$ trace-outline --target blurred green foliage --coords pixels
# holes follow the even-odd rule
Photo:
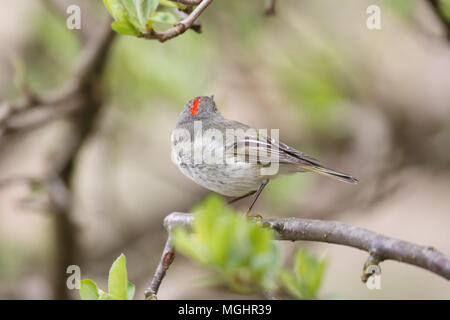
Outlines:
[[[310,253],[303,249],[296,250],[294,257],[294,264],[292,270],[283,269],[281,272],[281,282],[283,286],[292,297],[298,299],[307,299],[309,300],[318,298],[318,292],[322,283],[323,275],[327,265],[326,259],[319,259]]]
[[[278,78],[281,83],[281,87],[285,90],[287,97],[296,105],[309,126],[318,133],[323,132],[330,132],[330,128],[338,128],[339,117],[336,116],[339,111],[340,102],[347,98],[347,93],[336,63],[336,58],[339,54],[336,49],[330,48],[333,54],[321,54],[314,52],[306,55],[300,59],[297,57],[286,55],[285,59],[280,59],[278,66],[279,73]]]
[[[212,94],[204,91],[213,76],[227,78],[227,67],[235,62],[242,70],[241,76],[258,61],[257,51],[269,58],[257,66],[270,81],[280,82],[280,98],[290,100],[288,106],[295,106],[308,132],[315,136],[321,133],[336,136],[335,128],[343,128],[339,114],[343,112],[341,101],[348,101],[350,97],[344,85],[349,76],[342,73],[343,68],[349,73],[355,72],[355,67],[346,69],[336,64],[345,60],[333,42],[325,38],[323,30],[319,32],[328,49],[310,49],[316,42],[299,38],[301,34],[293,28],[272,28],[275,19],[264,17],[262,0],[215,1],[201,18],[206,33],[199,35],[188,30],[183,36],[162,45],[155,41],[146,41],[130,37],[117,37],[109,59],[106,77],[109,102],[130,113],[144,106],[161,114],[160,104],[181,107],[191,97],[198,94]],[[233,289],[246,293],[263,288],[283,287],[292,297],[300,299],[317,299],[327,261],[315,257],[302,249],[295,254],[292,270],[281,268],[271,232],[230,209],[218,198],[212,198],[197,208],[193,234],[177,229],[174,239],[178,250],[193,259],[217,271]],[[33,44],[27,47],[25,56],[15,59],[15,84],[28,83],[34,90],[41,91],[58,86],[71,74],[80,46],[76,32],[65,28],[64,20],[52,13],[41,10],[33,15],[37,22],[27,34]],[[138,35],[149,27],[164,28],[178,20],[169,11],[180,5],[166,0],[140,1],[104,0],[110,12],[117,21],[112,27],[124,34]],[[134,293],[134,286],[128,282],[124,255],[116,260],[111,268],[108,282],[109,292],[105,294],[92,280],[82,280],[80,294],[83,299],[131,299]],[[313,179],[313,175],[285,176],[270,183],[268,195],[277,207],[284,206],[301,195]],[[3,241],[0,246],[0,278],[10,280],[25,266],[37,267],[35,261],[27,261],[24,257],[36,253],[37,248],[25,249]],[[418,0],[387,0],[388,6],[401,18],[410,19]],[[264,38],[272,30],[280,36],[270,38],[271,47],[279,50],[279,56],[265,51]],[[440,8],[450,22],[450,0],[440,0]],[[225,81],[216,81],[217,88],[228,89],[233,86]],[[295,39],[292,46],[277,40],[284,37]],[[166,6],[166,11],[156,12],[157,3]],[[33,184],[33,193],[38,193],[41,187]],[[253,86],[242,89],[251,95]],[[303,20],[299,9],[298,20]],[[283,10],[290,10],[287,3]],[[275,67],[267,69],[267,65]]]
[[[439,1],[440,9],[442,12],[447,21],[449,21],[450,23],[450,0],[441,0]]]
[[[79,291],[81,299],[86,300],[133,300],[135,292],[135,285],[128,281],[126,262],[126,258],[124,254],[121,254],[114,262],[110,268],[108,280],[108,292],[105,292],[98,288],[98,287],[94,281],[87,279],[80,280],[80,287]]]
[[[289,209],[289,206],[296,202],[301,195],[306,191],[311,184],[311,182],[315,179],[315,175],[305,174],[300,175],[291,175],[281,176],[278,178],[271,181],[266,188],[267,189],[266,196],[270,198],[272,206],[277,208],[277,210]]]
[[[20,273],[20,270],[23,257],[23,251],[12,243],[9,243],[3,240],[0,244],[0,279],[3,283],[3,281],[11,281],[17,277]]]
[[[391,8],[394,13],[401,18],[405,19],[409,19],[413,17],[414,8],[416,4],[416,0],[388,0],[387,2],[388,4]]]
[[[24,70],[23,81],[38,92],[47,90],[58,86],[70,76],[74,68],[74,61],[80,49],[80,45],[77,35],[66,27],[62,20],[53,13],[46,10],[40,10],[35,26],[30,34],[31,44],[27,49],[24,57],[17,57],[18,60],[23,60]],[[49,70],[57,70],[57,72],[49,72]]]
[[[120,37],[113,50],[111,58],[115,63],[109,65],[106,76],[108,95],[111,103],[131,112],[139,110],[143,105],[153,110],[152,105],[145,104],[152,98],[157,98],[162,101],[166,101],[181,108],[187,100],[194,96],[193,92],[201,92],[208,78],[207,71],[203,66],[207,52],[207,43],[193,33],[187,33],[173,42],[168,42],[163,45],[155,41],[147,41],[126,37]],[[155,105],[154,109],[159,111]]]
[[[171,235],[173,244],[178,251],[202,265],[213,269],[219,277],[219,282],[228,285],[230,289],[242,294],[251,294],[263,291],[274,292],[282,292],[282,298],[305,299],[317,299],[327,262],[325,259],[319,259],[304,249],[297,250],[294,256],[294,262],[291,270],[281,267],[273,231],[265,226],[261,221],[250,219],[244,215],[234,211],[218,196],[210,196],[201,204],[192,210],[194,219],[191,232],[181,227],[176,228]],[[80,281],[80,297],[84,300],[132,300],[135,292],[135,287],[128,279],[125,256],[121,254],[113,263],[109,272],[108,283],[108,293],[101,290],[93,280],[85,279]]]
[[[237,44],[242,45],[245,50],[260,50],[259,42],[266,29],[264,28],[270,28],[269,24],[272,20],[263,14],[264,3],[259,0],[248,0],[244,1],[214,1],[207,13],[212,17],[207,23],[209,28],[215,28],[214,32],[217,36],[214,40],[222,43],[225,39],[221,36],[224,31],[229,36],[237,40]],[[202,14],[202,20],[204,19]]]
[[[193,92],[200,92],[208,80],[208,70],[202,67],[208,62],[208,36],[188,32],[173,43],[168,42],[163,45],[155,41],[145,41],[130,37],[118,37],[112,49],[109,60],[114,62],[109,64],[105,76],[108,100],[112,105],[117,106],[131,114],[145,107],[149,110],[154,109],[148,103],[153,97],[181,108],[188,99],[192,97]],[[20,78],[21,83],[28,84],[35,92],[40,92],[57,87],[71,76],[74,68],[77,55],[80,51],[80,41],[75,32],[66,28],[63,20],[52,11],[40,9],[33,30],[29,47],[25,57],[15,57],[12,62],[15,70],[15,86]],[[23,93],[16,88],[13,93],[19,95]],[[59,72],[48,72],[55,69]]]
[[[182,228],[177,228],[173,234],[173,241],[175,249],[198,262],[202,265],[210,267],[217,271],[221,279],[235,291],[246,294],[254,292],[259,289],[274,289],[278,266],[278,251],[273,241],[273,232],[269,229],[260,227],[255,221],[249,221],[247,217],[232,211],[221,198],[214,195],[206,199],[203,204],[193,209],[194,219],[192,234]]]
[[[264,227],[262,223],[250,220],[243,214],[233,211],[220,197],[210,196],[200,205],[193,209],[194,219],[191,233],[181,227],[174,230],[173,235],[173,244],[177,250],[195,261],[216,271],[222,281],[235,291],[245,294],[254,293],[261,290],[274,291],[284,288],[290,298],[301,299],[316,299],[326,265],[326,260],[320,260],[305,250],[298,250],[295,255],[293,271],[281,268],[277,249],[274,243],[274,235],[271,229]]]
[[[115,20],[110,26],[117,32],[125,35],[138,36],[148,32],[153,28],[153,24],[156,22],[173,25],[178,22],[178,17],[170,12],[157,11],[159,5],[166,6],[172,8],[184,8],[185,6],[178,3],[167,0],[160,1],[158,0],[104,0],[105,5],[111,15]]]

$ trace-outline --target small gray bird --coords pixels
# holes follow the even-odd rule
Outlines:
[[[236,197],[228,203],[231,203],[251,195],[256,194],[247,212],[249,213],[269,180],[284,174],[290,174],[298,172],[313,172],[328,176],[349,183],[355,184],[359,181],[352,176],[324,167],[315,159],[270,137],[242,123],[224,118],[218,111],[213,97],[199,96],[187,102],[177,120],[175,129],[172,133],[171,139],[172,145],[172,159],[184,174],[198,184],[208,189],[229,197]]]

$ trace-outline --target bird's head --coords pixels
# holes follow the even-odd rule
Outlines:
[[[190,122],[192,121],[208,119],[218,115],[218,111],[216,105],[214,101],[214,96],[209,97],[207,96],[199,96],[190,100],[185,104],[181,113],[178,119],[178,122]]]

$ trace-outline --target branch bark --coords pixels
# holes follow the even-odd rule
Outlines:
[[[376,265],[386,260],[393,260],[416,266],[432,272],[450,281],[450,258],[432,247],[422,246],[405,241],[389,237],[361,228],[345,224],[340,222],[298,218],[280,218],[278,219],[264,219],[263,223],[274,230],[278,240],[299,241],[310,241],[331,243],[356,248],[368,252],[369,256],[365,264],[361,278],[364,283],[370,275],[366,271],[370,265]],[[168,242],[170,246],[170,234],[176,226],[190,229],[194,218],[191,214],[174,212],[165,218],[164,225],[169,235]],[[155,296],[173,257],[168,264],[165,256],[167,252],[167,244],[151,285],[151,295]]]
[[[266,219],[265,221],[277,232],[278,239],[294,241],[302,240],[332,243],[356,248],[367,252],[379,263],[386,260],[393,260],[417,266],[430,271],[445,278],[450,281],[450,259],[443,254],[432,247],[428,247],[414,244],[409,242],[389,237],[361,228],[347,225],[343,223],[335,221],[325,221],[309,219],[295,218]]]
[[[175,251],[171,243],[171,239],[170,235],[169,235],[161,257],[161,259],[157,267],[155,274],[149,287],[145,291],[145,298],[151,300],[156,300],[157,296],[156,295],[159,289],[160,285],[166,274],[166,272],[175,258]]]
[[[201,33],[202,31],[202,25],[198,21],[194,21],[194,23],[189,28],[197,33]],[[180,20],[182,20],[186,19],[189,15],[185,12],[179,9],[177,9],[176,12],[179,17]]]

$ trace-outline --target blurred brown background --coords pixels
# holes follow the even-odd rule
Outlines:
[[[76,254],[68,259],[82,268],[82,278],[92,278],[106,290],[107,272],[112,261],[122,252],[126,254],[130,280],[137,285],[136,297],[141,300],[159,259],[166,236],[161,221],[172,211],[187,211],[209,193],[182,175],[170,159],[170,134],[178,114],[185,102],[195,96],[214,94],[220,111],[227,117],[261,128],[278,128],[283,141],[322,160],[325,164],[358,177],[361,182],[356,187],[309,174],[286,177],[270,183],[257,204],[255,211],[266,217],[291,216],[338,220],[415,243],[432,246],[450,256],[450,45],[444,28],[425,0],[368,1],[296,0],[279,0],[275,17],[264,17],[264,0],[222,1],[216,0],[201,17],[204,32],[200,35],[190,31],[164,44],[118,35],[110,49],[103,74],[105,102],[95,120],[95,127],[84,142],[77,156],[70,187],[73,197],[68,231],[76,240]],[[37,93],[44,93],[70,79],[81,47],[77,31],[65,28],[65,16],[40,1],[4,0],[0,16],[0,102],[21,100],[20,81]],[[54,277],[61,252],[72,253],[58,234],[58,224],[53,213],[38,207],[45,197],[45,190],[19,180],[0,187],[0,299],[50,299],[58,296]],[[399,298],[450,299],[449,281],[421,269],[390,261],[382,264],[382,290],[368,290],[359,278],[366,254],[355,249],[324,244],[300,243],[280,243],[287,264],[295,246],[306,246],[319,255],[328,256],[330,261],[321,293],[324,298],[394,299]],[[41,177],[66,146],[71,124],[61,119],[26,133],[0,138],[0,181],[17,177]],[[204,286],[207,271],[178,255],[161,287],[159,299],[202,298],[249,298],[229,293],[226,289]],[[99,28],[107,13],[101,1],[58,0],[59,5],[78,4],[82,10],[82,32],[88,34]],[[366,7],[371,4],[380,5],[382,30],[371,31],[366,28]],[[71,290],[68,297],[78,298],[77,290]],[[236,206],[246,208],[246,199]]]

